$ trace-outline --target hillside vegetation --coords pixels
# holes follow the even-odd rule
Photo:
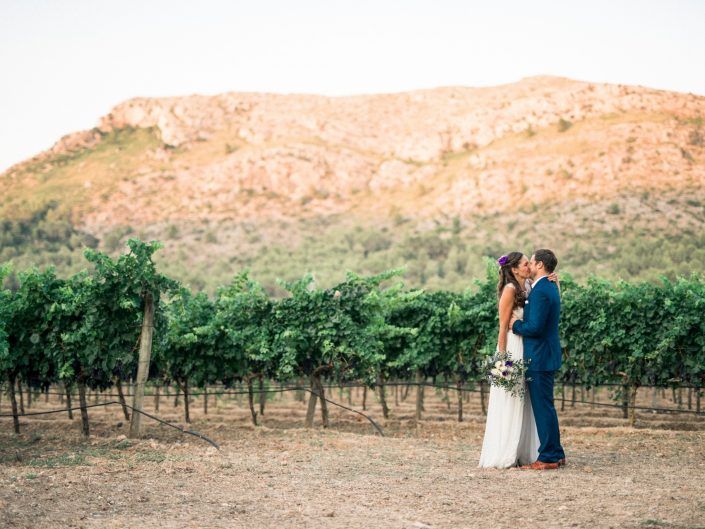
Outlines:
[[[311,271],[322,286],[341,281],[347,269],[366,274],[404,266],[408,285],[461,291],[484,273],[483,257],[544,246],[556,250],[562,269],[580,280],[591,274],[639,280],[697,272],[705,254],[705,157],[704,136],[705,97],[639,88],[538,77],[499,87],[477,89],[454,87],[397,94],[335,98],[305,95],[242,94],[130,100],[117,106],[94,129],[65,136],[52,149],[14,167],[0,176],[1,261],[14,260],[17,269],[54,263],[63,275],[83,266],[82,247],[87,246],[118,253],[129,236],[165,241],[160,267],[197,288],[211,289],[245,267],[272,292],[282,293],[276,278],[291,280]]]

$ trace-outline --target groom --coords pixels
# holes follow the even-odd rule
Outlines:
[[[560,298],[557,285],[545,278],[557,267],[557,258],[551,250],[539,249],[532,257],[529,264],[533,283],[531,291],[525,304],[523,321],[512,318],[510,325],[514,333],[523,337],[524,351],[524,361],[528,363],[526,373],[528,388],[540,442],[538,461],[520,468],[524,469],[539,470],[556,469],[565,464],[565,455],[560,442],[560,435],[557,414],[553,403],[554,391],[554,377],[562,362],[562,353],[558,329],[560,310]]]

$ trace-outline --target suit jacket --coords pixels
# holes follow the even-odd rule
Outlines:
[[[529,371],[557,371],[562,365],[562,353],[559,336],[560,298],[557,285],[546,278],[542,278],[530,292],[524,308],[523,321],[517,320],[512,327],[513,333],[523,336],[524,360]]]

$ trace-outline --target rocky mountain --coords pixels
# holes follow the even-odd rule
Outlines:
[[[246,93],[130,100],[118,105],[91,130],[64,136],[52,149],[11,168],[0,177],[0,218],[29,225],[71,226],[51,249],[29,251],[42,236],[42,229],[3,250],[2,257],[25,261],[55,262],[69,269],[80,265],[71,252],[92,236],[106,250],[117,251],[126,237],[136,235],[164,240],[163,266],[199,287],[213,286],[246,265],[275,290],[274,277],[293,278],[312,270],[324,282],[338,279],[345,269],[368,272],[406,265],[408,282],[433,288],[461,288],[483,271],[482,256],[542,245],[556,248],[567,272],[644,279],[695,271],[705,214],[704,97],[638,87],[591,83],[551,77],[536,77],[492,88],[451,87],[394,94],[346,97]],[[675,244],[668,257],[649,255]],[[60,244],[74,237],[68,253]]]

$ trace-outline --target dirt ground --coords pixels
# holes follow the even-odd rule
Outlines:
[[[646,527],[705,528],[705,416],[640,413],[635,428],[630,428],[619,410],[581,405],[558,412],[569,465],[557,471],[481,470],[477,466],[485,424],[476,394],[465,405],[465,422],[457,423],[454,394],[449,404],[431,390],[426,395],[424,419],[415,425],[412,394],[402,403],[390,399],[391,415],[385,422],[374,394],[370,393],[368,409],[385,430],[385,437],[375,435],[367,420],[341,409],[331,409],[331,428],[303,429],[305,406],[290,394],[271,398],[258,427],[252,426],[246,403],[232,398],[211,399],[208,414],[204,415],[200,397],[193,402],[191,427],[220,443],[220,452],[201,440],[146,419],[144,439],[126,440],[129,426],[118,407],[90,409],[92,435],[86,442],[80,436],[80,419],[70,420],[63,414],[22,419],[23,434],[13,435],[11,419],[0,419],[0,527],[5,528],[342,528],[373,527],[399,529],[424,528],[642,528]],[[173,407],[173,397],[161,399],[159,416],[184,426],[182,409]],[[34,402],[30,411],[59,408],[57,396]],[[347,404],[347,397],[334,390],[330,398]],[[353,392],[353,404],[360,410],[360,395]],[[3,399],[1,413],[8,413],[7,399]],[[147,399],[147,411],[154,411],[152,399]],[[644,395],[644,405],[650,405],[653,397]]]

